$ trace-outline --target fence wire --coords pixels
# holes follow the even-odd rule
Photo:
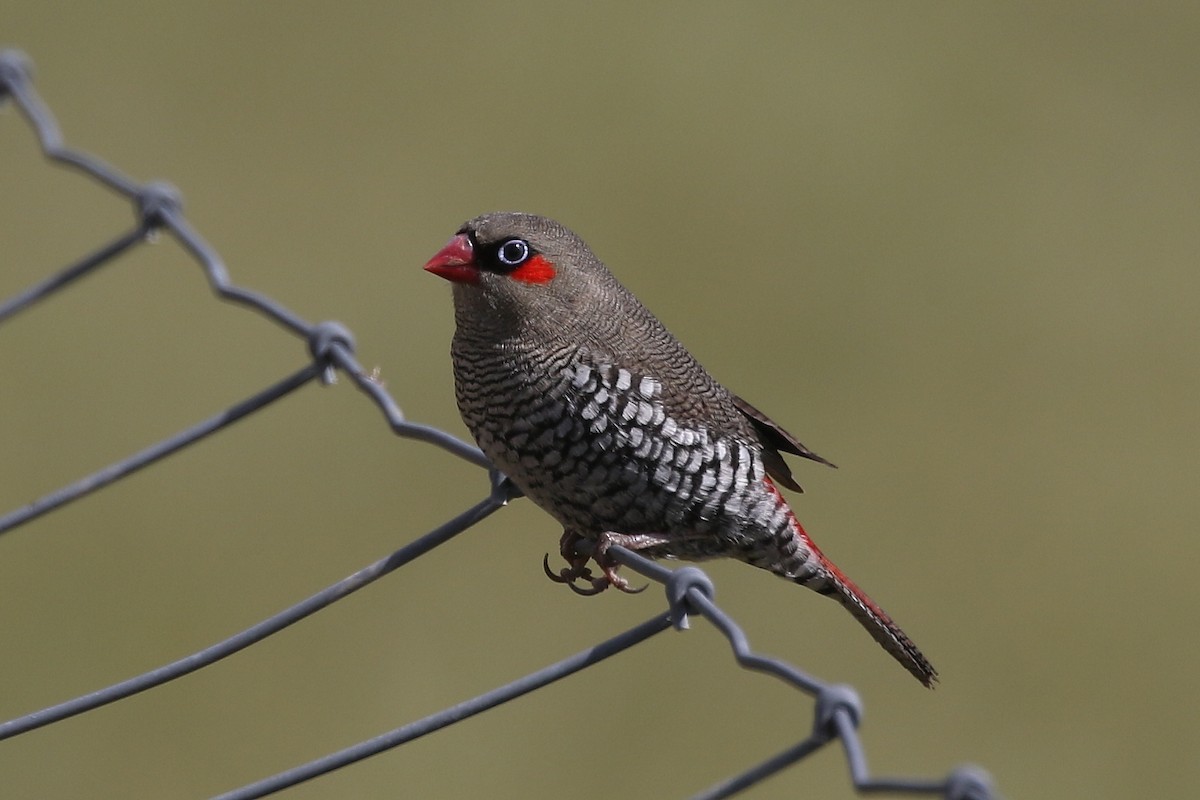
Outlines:
[[[303,366],[254,395],[170,437],[0,517],[0,535],[104,487],[242,419],[312,381],[331,383],[339,371],[376,404],[395,435],[422,441],[490,470],[490,493],[461,514],[391,554],[248,629],[176,661],[97,691],[0,723],[0,740],[14,737],[136,694],[215,663],[280,631],[407,564],[494,513],[520,494],[477,448],[437,428],[408,421],[388,391],[355,361],[353,335],[339,322],[308,322],[269,297],[233,284],[220,256],[184,218],[179,191],[166,183],[138,183],[96,157],[66,146],[52,113],[32,87],[30,60],[17,50],[0,50],[0,104],[10,100],[29,123],[47,159],[83,173],[134,204],[135,226],[38,283],[0,303],[0,325],[162,231],[171,236],[202,267],[216,296],[261,313],[307,343],[308,359]],[[609,551],[621,564],[665,586],[667,608],[643,623],[572,656],[464,702],[348,748],[218,796],[220,800],[247,800],[272,794],[439,730],[578,672],[669,629],[686,629],[692,616],[707,619],[729,640],[735,660],[746,669],[773,675],[815,699],[814,723],[808,737],[741,773],[692,796],[694,800],[729,798],[837,740],[843,747],[852,784],[857,791],[939,795],[950,800],[993,800],[998,797],[989,774],[974,765],[962,765],[940,779],[872,778],[857,728],[863,708],[853,687],[825,683],[782,661],[752,652],[742,628],[715,603],[713,585],[703,570],[691,566],[672,570],[618,546]]]

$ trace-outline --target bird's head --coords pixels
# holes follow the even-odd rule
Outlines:
[[[456,312],[461,323],[506,327],[536,319],[551,324],[563,324],[598,310],[596,304],[614,296],[616,281],[580,238],[554,220],[530,214],[511,212],[484,214],[465,223],[441,250],[426,263],[424,269],[453,283]]]

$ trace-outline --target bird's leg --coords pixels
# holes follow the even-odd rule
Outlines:
[[[615,545],[636,551],[666,544],[672,540],[664,534],[625,534],[608,531],[601,533],[594,542],[587,537],[572,530],[564,530],[560,543],[560,553],[569,565],[556,573],[549,568],[548,555],[544,557],[543,566],[545,573],[551,580],[568,585],[575,593],[586,596],[597,595],[611,586],[621,591],[634,594],[645,590],[645,586],[634,589],[629,588],[629,582],[616,571],[621,566],[607,555],[608,549]],[[593,558],[602,571],[602,576],[594,577],[587,565]],[[580,580],[590,583],[590,587],[580,587],[575,583]]]
[[[546,575],[553,581],[566,584],[578,593],[588,595],[595,594],[603,590],[594,588],[595,580],[587,564],[591,557],[592,547],[585,548],[586,552],[580,552],[578,545],[587,538],[573,530],[564,530],[560,543],[560,554],[569,565],[556,573],[552,571],[548,563],[548,553],[544,558],[543,565]],[[574,584],[580,578],[593,584],[593,589],[581,589]]]
[[[598,538],[593,557],[603,573],[603,577],[592,580],[594,594],[602,591],[610,585],[621,591],[633,594],[644,591],[646,586],[633,589],[629,588],[629,582],[617,573],[620,565],[608,556],[607,550],[614,545],[635,551],[670,543],[670,538],[662,534],[622,534],[606,530]]]

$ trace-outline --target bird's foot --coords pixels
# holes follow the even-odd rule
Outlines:
[[[595,547],[584,536],[572,531],[564,531],[560,544],[560,553],[568,565],[557,573],[553,572],[548,563],[548,554],[544,556],[543,567],[546,574],[552,581],[565,584],[573,591],[584,596],[590,596],[598,594],[608,587],[607,578],[596,578],[587,566]],[[575,584],[581,580],[590,585],[585,588]]]
[[[544,571],[548,578],[555,582],[565,584],[573,591],[580,595],[589,596],[597,594],[607,588],[608,582],[607,578],[595,578],[589,568],[573,561],[556,573],[550,568],[548,561],[549,555],[545,554],[543,561]],[[590,588],[582,588],[575,583],[580,580],[591,584]],[[586,564],[586,558],[582,564]]]
[[[614,545],[624,547],[630,550],[639,550],[667,543],[667,537],[657,534],[623,534],[607,531],[598,536],[593,557],[603,573],[603,578],[597,579],[593,583],[602,581],[621,591],[631,594],[642,593],[648,586],[646,585],[631,589],[628,581],[617,573],[619,566],[608,554],[608,550]]]
[[[608,555],[609,548],[615,545],[632,550],[639,550],[668,543],[667,536],[659,534],[622,534],[609,531],[603,532],[594,541],[573,531],[564,531],[560,544],[560,553],[569,565],[556,573],[550,568],[547,555],[543,561],[544,571],[551,580],[568,585],[575,593],[586,596],[599,594],[611,586],[622,592],[634,594],[644,591],[647,587],[630,588],[629,582],[617,572],[620,565]],[[593,559],[603,574],[595,577],[587,564]],[[577,585],[579,581],[585,582],[583,586]]]
[[[617,573],[619,565],[610,563],[602,566],[603,577],[593,580],[593,585],[596,589],[596,593],[610,586],[620,591],[630,594],[637,594],[646,590],[647,584],[634,588],[630,588],[629,581]]]

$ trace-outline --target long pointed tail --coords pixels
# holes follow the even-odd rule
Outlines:
[[[778,501],[779,527],[775,530],[782,559],[771,558],[768,563],[759,565],[818,592],[836,598],[863,626],[879,644],[924,685],[931,688],[937,680],[937,671],[903,631],[877,604],[826,557],[809,537],[769,477],[764,483]]]
[[[815,574],[792,579],[823,594],[835,597],[866,629],[876,641],[926,687],[932,688],[938,677],[936,670],[919,649],[896,623],[855,584],[847,577],[812,544],[812,551],[818,566]]]

